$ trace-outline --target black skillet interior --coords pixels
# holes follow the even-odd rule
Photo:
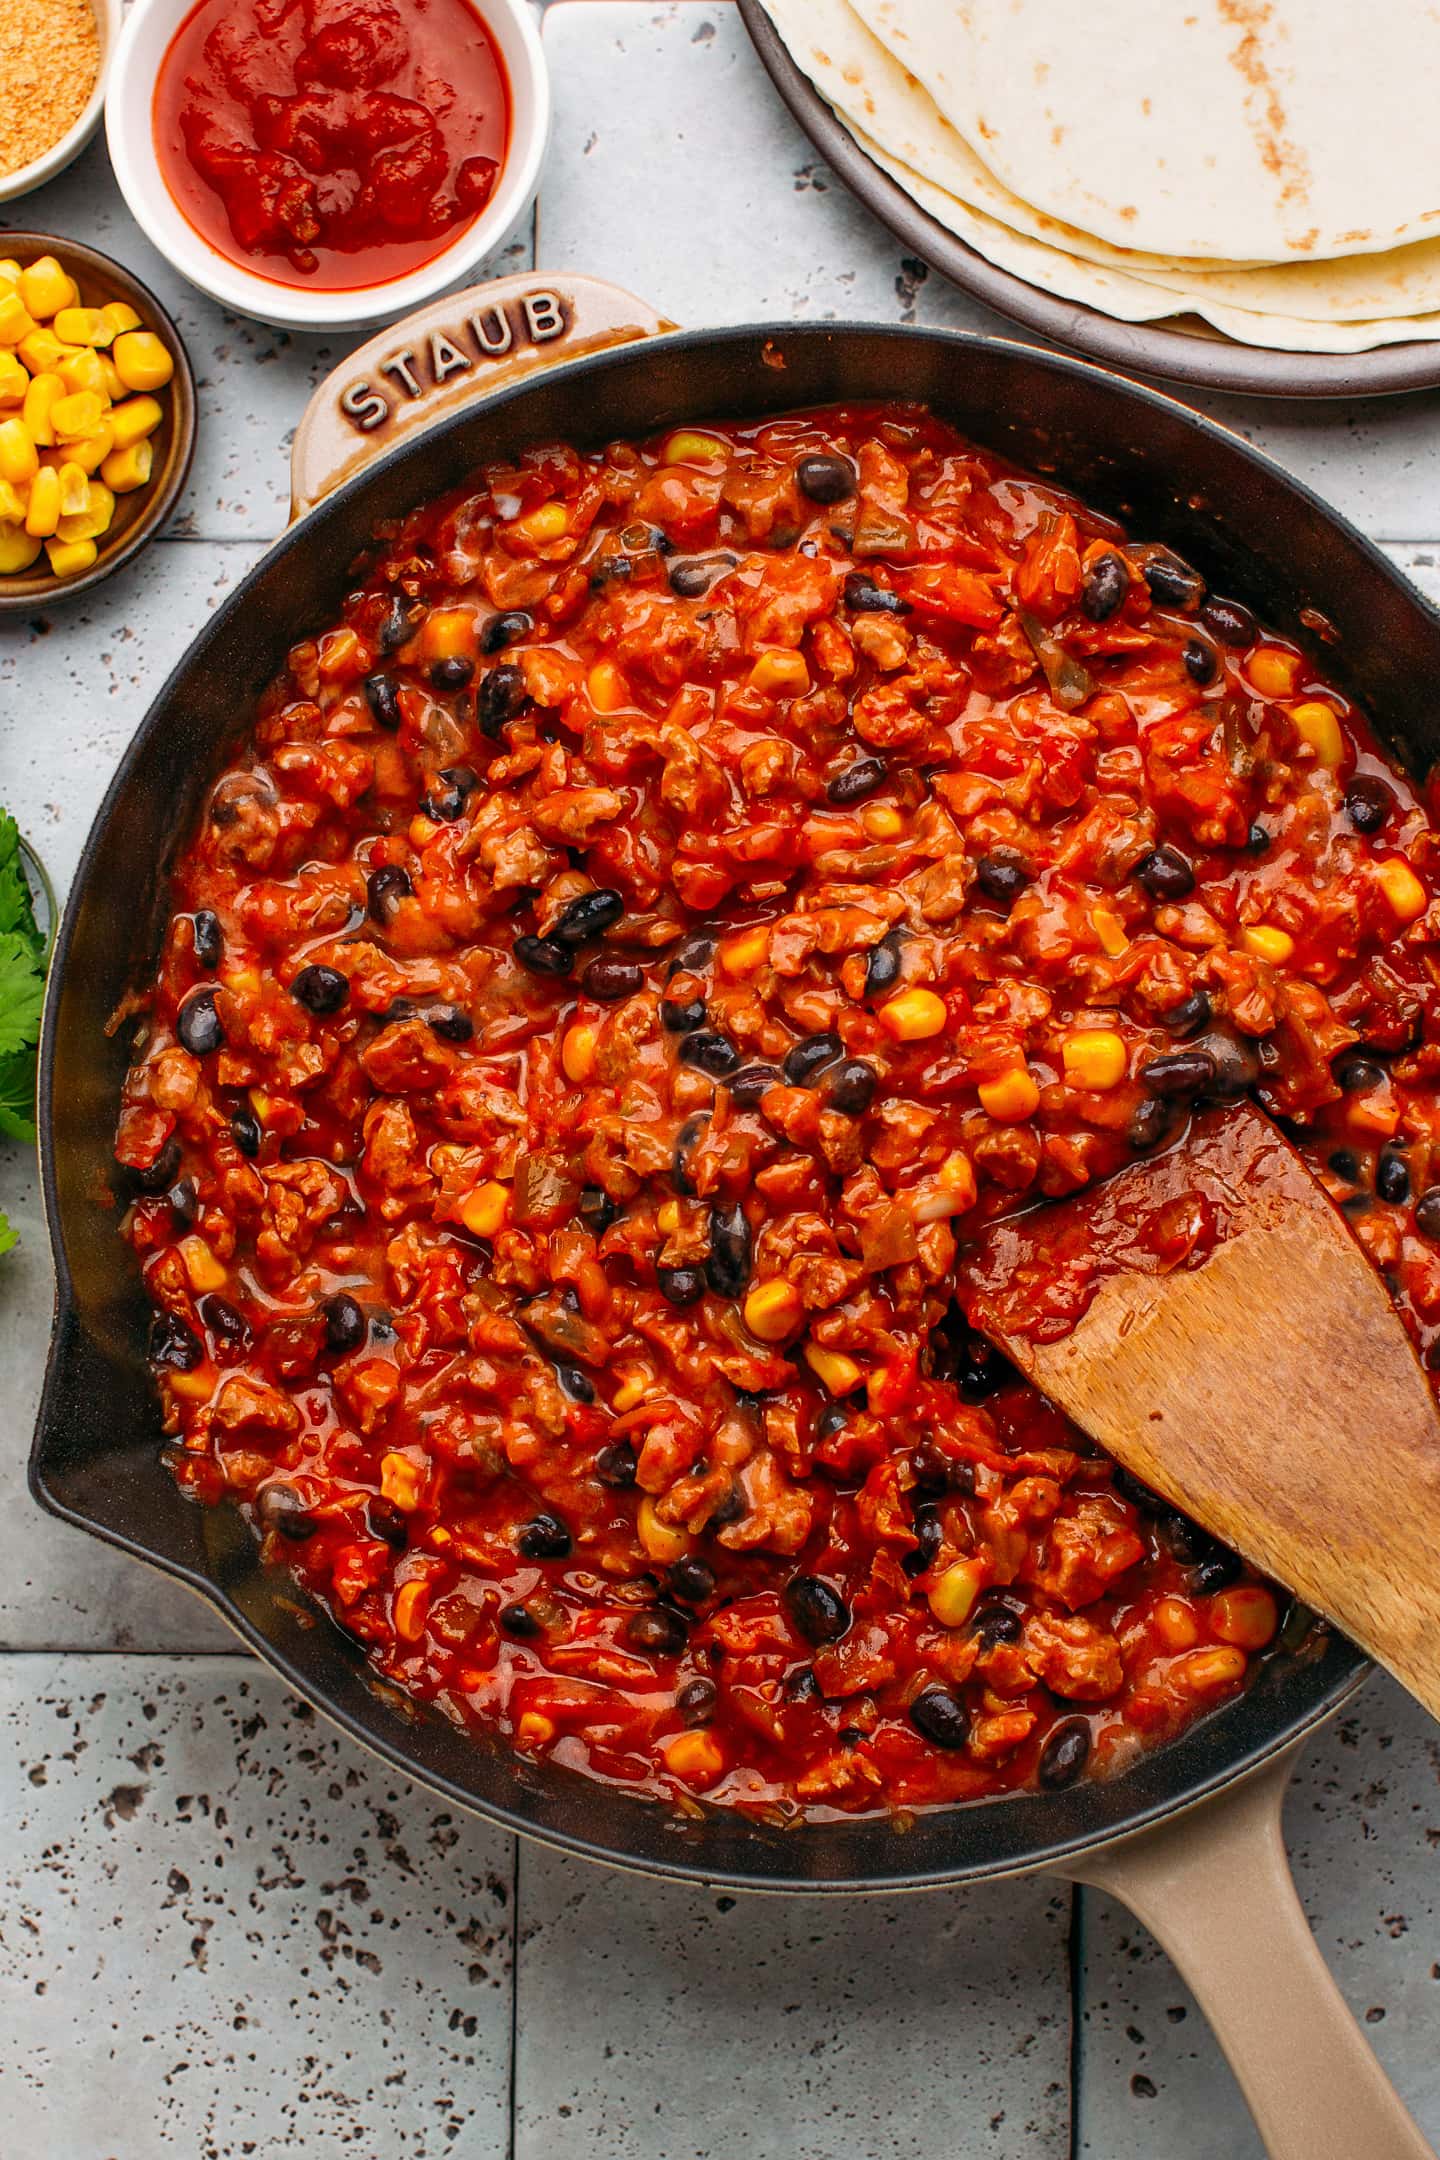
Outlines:
[[[1369,708],[1405,763],[1419,770],[1440,748],[1431,687],[1440,677],[1440,621],[1370,544],[1241,442],[1161,396],[1073,360],[966,335],[879,327],[781,326],[683,334],[584,359],[470,406],[360,475],[284,537],[206,627],[142,724],[96,819],[62,926],[46,1014],[41,1067],[42,1172],[59,1278],[57,1325],[31,1462],[32,1489],[44,1507],[196,1587],[288,1680],[364,1743],[457,1802],[597,1859],[740,1886],[846,1889],[915,1886],[1032,1867],[1141,1824],[1222,1785],[1335,1706],[1366,1668],[1338,1637],[1299,1657],[1270,1657],[1250,1692],[1111,1782],[928,1815],[902,1831],[885,1820],[845,1820],[781,1832],[716,1811],[693,1820],[476,1741],[377,1683],[356,1646],[257,1563],[257,1547],[235,1512],[186,1503],[158,1459],[159,1416],[142,1357],[147,1315],[130,1255],[116,1236],[111,1145],[129,1032],[106,1027],[126,991],[147,974],[159,940],[167,865],[219,760],[294,639],[334,617],[351,565],[377,524],[450,487],[478,462],[551,438],[594,443],[706,418],[753,416],[848,398],[923,399],[974,439],[1124,518],[1137,537],[1164,539],[1281,630],[1303,635],[1302,608],[1334,625],[1325,665]]]

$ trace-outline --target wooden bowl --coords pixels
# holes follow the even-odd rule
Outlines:
[[[95,563],[87,570],[62,579],[53,574],[44,555],[26,572],[0,576],[0,615],[33,612],[88,590],[132,560],[163,529],[184,487],[192,460],[196,434],[196,402],[194,378],[186,349],[173,320],[149,288],[114,260],[82,244],[52,234],[0,230],[0,252],[25,264],[45,254],[54,255],[80,286],[80,304],[102,306],[116,300],[128,302],[142,318],[143,326],[159,336],[174,361],[174,375],[159,396],[165,416],[152,437],[154,460],[151,482],[144,488],[117,497],[114,521],[101,541]]]

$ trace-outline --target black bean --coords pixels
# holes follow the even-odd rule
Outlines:
[[[549,934],[551,939],[565,947],[574,948],[597,939],[624,914],[624,897],[618,890],[597,888],[580,895],[566,904],[552,925]]]
[[[470,1040],[474,1034],[474,1024],[469,1015],[460,1008],[450,1003],[440,1003],[427,1008],[423,1016],[426,1025],[442,1040],[458,1043]]]
[[[588,1186],[581,1189],[577,1205],[577,1209],[582,1221],[594,1237],[599,1238],[615,1219],[618,1212],[616,1205],[599,1186]]]
[[[176,1031],[180,1043],[192,1056],[203,1057],[221,1048],[227,1039],[216,1005],[216,992],[206,989],[196,993],[183,1004],[177,1016]]]
[[[1109,552],[1097,557],[1087,574],[1081,598],[1082,611],[1088,620],[1099,623],[1106,620],[1118,610],[1130,592],[1131,580],[1125,561],[1117,553]]]
[[[667,1587],[673,1596],[685,1604],[700,1605],[715,1592],[716,1578],[713,1570],[702,1560],[686,1555],[672,1564],[667,1571],[666,1580]]]
[[[699,973],[709,965],[714,953],[714,939],[702,933],[691,933],[683,938],[668,957],[666,971],[667,981],[678,973]]]
[[[409,1545],[409,1523],[406,1514],[397,1504],[380,1493],[367,1498],[365,1509],[366,1519],[371,1535],[388,1544],[393,1550],[402,1551]]]
[[[1176,1039],[1185,1040],[1210,1024],[1213,1017],[1213,1002],[1204,989],[1198,989],[1163,1016],[1165,1028]]]
[[[198,965],[211,972],[219,966],[223,953],[224,941],[222,927],[218,916],[210,910],[197,910],[192,918],[192,941],[194,954]]]
[[[534,627],[530,614],[520,610],[498,613],[486,625],[479,639],[481,651],[488,656],[494,654],[528,633]]]
[[[866,997],[875,997],[891,989],[900,978],[902,962],[901,955],[902,938],[900,932],[891,930],[870,952],[867,964],[864,992]]]
[[[716,1032],[706,1029],[687,1034],[680,1041],[678,1054],[680,1062],[715,1079],[726,1079],[741,1066],[741,1054],[728,1039]]]
[[[883,784],[889,774],[885,761],[878,757],[863,757],[854,760],[827,783],[826,792],[829,801],[839,805],[846,805],[863,800]]]
[[[228,1351],[240,1352],[249,1348],[253,1339],[250,1327],[242,1313],[227,1300],[212,1294],[201,1299],[198,1308],[201,1319],[216,1342]]]
[[[703,598],[717,580],[736,565],[736,557],[725,552],[711,556],[676,560],[667,567],[667,579],[672,590],[678,597]]]
[[[1152,1095],[1169,1100],[1190,1100],[1213,1089],[1217,1076],[1216,1061],[1207,1051],[1197,1050],[1177,1053],[1154,1059],[1140,1069],[1139,1078]]]
[[[700,998],[681,1000],[665,998],[660,1001],[659,1014],[662,1026],[668,1032],[681,1035],[691,1033],[704,1027],[708,1015],[704,1000]]]
[[[787,1675],[783,1683],[783,1691],[787,1700],[794,1702],[811,1702],[820,1699],[819,1683],[812,1667],[805,1666],[792,1669]]]
[[[199,1201],[197,1189],[193,1179],[186,1178],[177,1182],[165,1197],[180,1226],[191,1226],[198,1217]]]
[[[1157,1526],[1162,1539],[1175,1558],[1183,1564],[1191,1565],[1225,1554],[1227,1550],[1218,1539],[1178,1509],[1166,1509],[1159,1517]]]
[[[442,769],[428,794],[426,807],[430,816],[439,822],[454,823],[463,814],[467,800],[478,784],[477,774],[470,767],[461,765]]]
[[[1243,1570],[1239,1556],[1220,1547],[1202,1558],[1191,1571],[1188,1586],[1193,1594],[1210,1595],[1225,1588],[1235,1581]]]
[[[909,1717],[916,1730],[933,1745],[946,1750],[957,1750],[965,1746],[969,1735],[969,1717],[963,1704],[949,1688],[936,1684],[925,1688],[909,1705]]]
[[[565,1364],[557,1364],[555,1369],[557,1380],[562,1390],[571,1400],[583,1404],[592,1404],[596,1398],[595,1386],[587,1374],[579,1367]]]
[[[252,1159],[258,1155],[263,1139],[263,1132],[258,1118],[252,1108],[247,1105],[241,1105],[232,1113],[230,1124],[231,1134],[235,1144],[242,1154]]]
[[[862,1059],[847,1059],[828,1073],[825,1082],[825,1098],[830,1107],[848,1116],[860,1116],[871,1106],[879,1084],[879,1076],[873,1065]]]
[[[763,1064],[753,1064],[737,1072],[726,1082],[732,1098],[743,1106],[758,1102],[769,1089],[779,1084],[779,1075],[773,1067]]]
[[[517,1539],[517,1548],[522,1556],[532,1559],[558,1559],[567,1557],[573,1548],[569,1531],[559,1518],[549,1513],[540,1513],[522,1526]]]
[[[1176,849],[1162,844],[1136,864],[1133,874],[1153,898],[1164,901],[1177,901],[1188,896],[1194,890],[1195,880],[1192,866]]]
[[[433,663],[428,674],[432,687],[443,692],[456,692],[466,687],[472,679],[475,671],[475,663],[467,657],[456,655],[441,657]]]
[[[1416,1204],[1414,1217],[1416,1230],[1428,1239],[1440,1241],[1440,1186],[1432,1186],[1423,1193]]]
[[[1335,1175],[1352,1184],[1359,1184],[1362,1175],[1360,1159],[1352,1149],[1338,1148],[1329,1153],[1326,1164]],[[1436,1209],[1437,1227],[1440,1227],[1440,1208]],[[1417,1208],[1417,1226],[1420,1213]]]
[[[200,1342],[187,1323],[171,1312],[161,1310],[155,1313],[150,1324],[148,1347],[149,1359],[153,1364],[183,1372],[192,1371],[201,1361],[204,1353]]]
[[[339,1011],[348,1000],[350,984],[347,977],[336,969],[320,964],[310,964],[303,968],[290,983],[290,993],[299,1004],[316,1016],[329,1016]]]
[[[292,1486],[281,1483],[271,1483],[262,1488],[257,1501],[257,1514],[262,1527],[292,1542],[306,1542],[315,1535],[321,1525]]]
[[[688,1643],[689,1629],[683,1616],[672,1608],[665,1606],[656,1606],[637,1613],[627,1622],[624,1632],[626,1641],[631,1647],[653,1655],[667,1656],[680,1654]]]
[[[370,873],[366,881],[367,911],[376,922],[386,926],[393,920],[401,901],[413,892],[412,881],[407,871],[399,864],[383,863]]]
[[[541,1623],[522,1602],[512,1602],[501,1608],[498,1614],[499,1624],[506,1634],[516,1639],[527,1640],[537,1638],[542,1632]]]
[[[1201,639],[1193,638],[1187,642],[1183,649],[1182,658],[1186,672],[1197,685],[1202,687],[1213,681],[1218,669],[1218,657],[1213,648]]]
[[[491,739],[499,737],[505,724],[517,716],[526,702],[527,694],[523,672],[517,665],[505,663],[490,670],[482,680],[477,696],[476,707],[477,720],[482,732]]]
[[[1381,1085],[1384,1078],[1383,1067],[1357,1049],[1347,1049],[1336,1056],[1331,1065],[1332,1077],[1344,1092],[1367,1092]]]
[[[704,1294],[706,1285],[704,1272],[698,1267],[686,1265],[671,1267],[661,1266],[657,1268],[657,1284],[662,1294],[671,1305],[684,1308],[697,1302]]]
[[[1060,1790],[1074,1783],[1084,1771],[1091,1752],[1092,1736],[1088,1721],[1081,1717],[1070,1717],[1053,1726],[1041,1750],[1037,1765],[1037,1783],[1045,1790]]]
[[[354,1297],[346,1293],[337,1293],[324,1301],[320,1309],[325,1321],[327,1341],[330,1348],[337,1353],[349,1352],[361,1346],[367,1340],[368,1326],[364,1312]]]
[[[844,589],[845,604],[854,612],[880,612],[903,614],[911,612],[910,603],[897,594],[876,584],[865,572],[853,571],[847,574]]]
[[[1373,835],[1382,829],[1395,807],[1395,797],[1389,786],[1377,776],[1357,773],[1347,787],[1344,800],[1346,814],[1355,830],[1366,835]]]
[[[162,1192],[174,1182],[182,1160],[179,1143],[172,1137],[166,1141],[153,1163],[146,1168],[130,1170],[130,1176],[138,1189],[151,1194]]]
[[[1387,1146],[1381,1150],[1376,1166],[1375,1191],[1380,1200],[1393,1204],[1407,1203],[1410,1196],[1410,1180],[1408,1163],[1403,1153]]]
[[[688,1682],[677,1691],[675,1705],[687,1726],[696,1727],[709,1723],[718,1706],[718,1690],[714,1682],[700,1676]]]
[[[800,459],[795,470],[797,483],[801,492],[811,500],[822,505],[831,505],[848,500],[856,493],[858,482],[856,468],[849,459],[837,454],[810,454]]]
[[[525,933],[515,939],[513,948],[516,960],[531,973],[549,976],[569,975],[573,965],[573,956],[570,950],[552,939]]]
[[[1236,1101],[1256,1083],[1261,1067],[1261,1054],[1251,1041],[1227,1027],[1217,1026],[1195,1040],[1193,1047],[1210,1055],[1216,1067],[1215,1079],[1209,1092],[1219,1101]]]
[[[988,1591],[978,1600],[971,1616],[971,1629],[986,1649],[1002,1642],[1014,1642],[1021,1639],[1026,1608],[1022,1599],[1001,1591]]]
[[[1133,1112],[1128,1124],[1126,1134],[1127,1144],[1135,1153],[1148,1153],[1160,1145],[1170,1129],[1172,1113],[1170,1105],[1157,1097],[1142,1101]]]
[[[729,1205],[716,1204],[711,1207],[709,1222],[709,1252],[706,1263],[706,1274],[711,1288],[719,1297],[739,1298],[749,1282],[752,1265],[752,1233],[742,1205],[738,1201]]]
[[[1199,616],[1207,629],[1224,644],[1234,647],[1248,647],[1258,634],[1256,620],[1250,610],[1237,601],[1211,594],[1202,605]]]
[[[981,892],[994,903],[1008,910],[1031,882],[1030,872],[1019,858],[1012,853],[987,853],[976,863],[976,882]]]
[[[934,1563],[944,1543],[944,1529],[940,1517],[933,1507],[923,1506],[916,1511],[914,1518],[914,1530],[919,1542],[917,1551],[906,1558],[920,1562],[915,1572],[922,1572]]]
[[[711,1531],[718,1530],[740,1520],[749,1513],[749,1506],[738,1483],[732,1479],[729,1488],[712,1510],[706,1526]]]
[[[1143,565],[1143,573],[1153,601],[1165,607],[1187,610],[1197,608],[1204,596],[1204,580],[1192,566],[1170,552],[1160,552],[1148,558]]]
[[[932,1440],[926,1439],[917,1444],[910,1458],[910,1467],[915,1480],[914,1490],[918,1496],[939,1497],[951,1489],[952,1460],[941,1451]]]
[[[803,1038],[788,1051],[783,1061],[782,1072],[785,1082],[792,1086],[802,1087],[810,1085],[827,1067],[835,1063],[843,1054],[843,1045],[839,1036],[832,1031],[826,1031]]]
[[[837,1590],[821,1577],[798,1573],[785,1585],[784,1600],[793,1624],[806,1640],[816,1645],[832,1642],[843,1636],[851,1624],[850,1608]]]
[[[382,671],[371,674],[364,678],[362,688],[371,713],[377,724],[392,732],[401,726],[402,716],[398,700],[398,688],[394,676]]]
[[[817,1441],[823,1441],[844,1430],[850,1422],[852,1412],[845,1402],[832,1402],[821,1411],[816,1421],[815,1432]]]
[[[1258,855],[1266,852],[1271,844],[1273,835],[1258,821],[1251,824],[1248,830],[1245,844],[1247,852]]]
[[[396,595],[380,626],[379,639],[381,650],[387,654],[392,653],[408,641],[414,633],[423,611],[412,607],[401,597]]]
[[[602,954],[591,960],[582,972],[581,983],[587,995],[600,1002],[615,1002],[636,994],[644,986],[644,972],[640,965],[609,954]]]
[[[620,1490],[632,1488],[636,1479],[637,1459],[633,1445],[626,1439],[608,1445],[599,1452],[595,1462],[595,1475],[606,1488]]]
[[[677,1133],[672,1156],[672,1181],[677,1191],[687,1198],[696,1198],[696,1188],[689,1172],[688,1159],[691,1150],[703,1133],[709,1121],[709,1112],[700,1112],[687,1119]]]
[[[1111,1477],[1116,1490],[1142,1514],[1152,1518],[1159,1518],[1166,1515],[1169,1505],[1163,1498],[1131,1472],[1117,1464],[1112,1466]]]

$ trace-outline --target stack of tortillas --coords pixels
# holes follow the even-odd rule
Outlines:
[[[1189,315],[1242,342],[1294,351],[1345,353],[1440,335],[1440,149],[1430,116],[1440,109],[1440,7],[1427,0],[1063,0],[762,0],[789,52],[869,156],[929,214],[992,263],[1053,294],[1135,323]]]

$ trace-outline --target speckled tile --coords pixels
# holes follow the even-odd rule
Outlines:
[[[225,2160],[251,2154],[363,2155],[363,2160],[503,2160],[508,2145],[514,1849],[511,1839],[443,1806],[355,1749],[248,1659],[174,1660],[110,1655],[0,1659],[0,1817],[7,1826],[0,1869],[0,2112],[3,2150],[75,2160]]]
[[[1440,1729],[1391,1682],[1372,1682],[1355,1706],[1317,1736],[1302,1760],[1287,1801],[1286,1828],[1298,1886],[1324,1955],[1376,2053],[1428,2137],[1440,2142],[1440,1891]],[[1260,2160],[1263,2150],[1236,2086],[1190,1993],[1148,1934],[1123,1910],[1086,1891],[1081,1936],[1082,2039],[1076,2152],[1094,2160]]]
[[[906,2160],[925,2149],[967,2160],[1060,2160],[1069,2153],[1068,1892],[1025,1881],[972,1891],[851,1900],[735,1896],[643,1882],[565,1861],[526,1844],[520,1854],[515,2160]]]

